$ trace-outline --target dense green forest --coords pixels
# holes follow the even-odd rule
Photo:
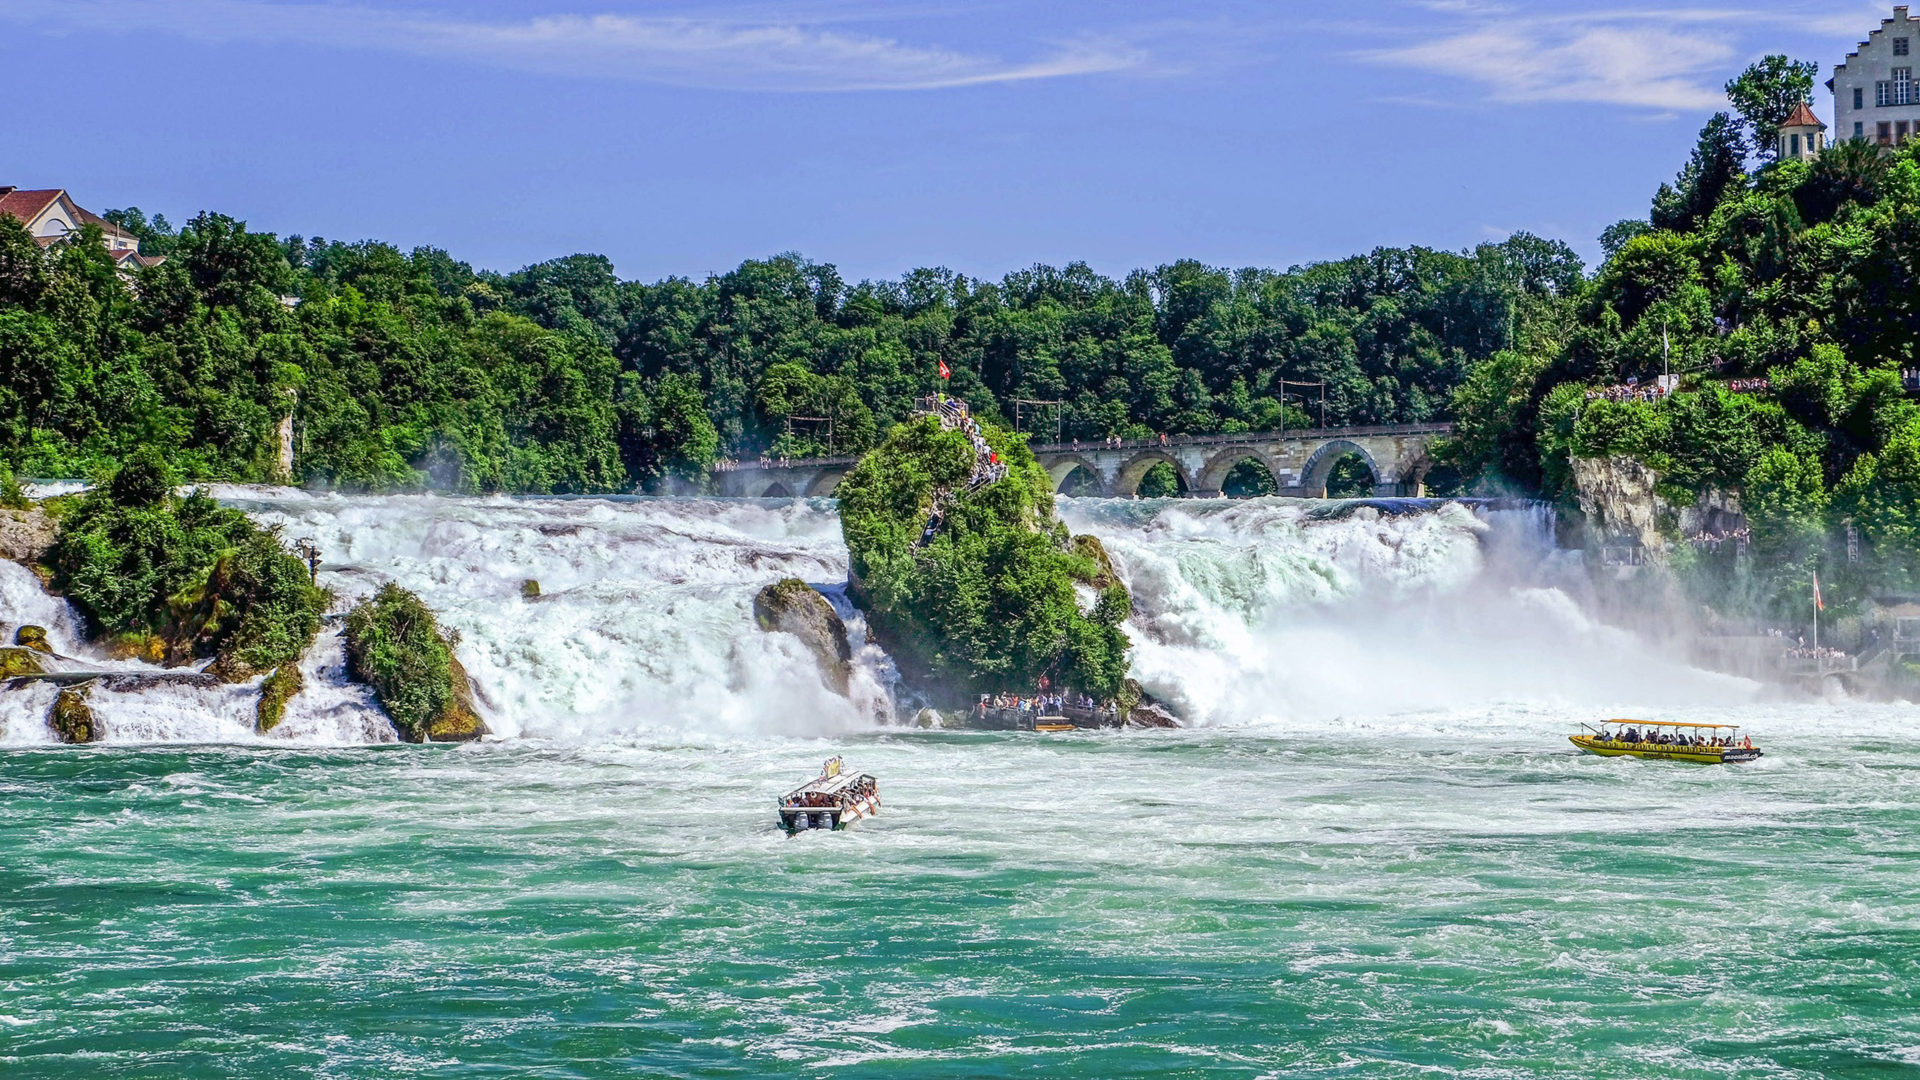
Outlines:
[[[355,489],[436,487],[469,492],[622,491],[697,480],[717,458],[860,452],[872,446],[932,388],[940,362],[978,413],[1016,418],[1015,398],[1064,402],[1029,425],[1079,438],[1266,429],[1320,422],[1320,390],[1283,387],[1284,381],[1325,382],[1325,423],[1342,425],[1446,418],[1450,395],[1473,366],[1521,342],[1528,326],[1583,284],[1582,265],[1567,247],[1523,235],[1464,254],[1417,249],[1388,251],[1288,272],[1215,270],[1187,261],[1113,280],[1081,266],[1031,268],[988,283],[940,270],[916,270],[898,281],[846,284],[831,266],[783,255],[708,280],[619,281],[605,257],[577,255],[506,274],[478,272],[441,251],[275,237],[206,213],[176,231],[133,210],[109,215],[169,260],[125,284],[96,245],[69,242],[43,252],[9,219],[0,226],[0,455],[25,476],[90,476],[139,445],[162,447],[186,476],[275,480],[280,419],[293,416],[295,482]]]

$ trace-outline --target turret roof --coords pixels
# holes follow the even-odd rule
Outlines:
[[[1795,110],[1784,122],[1781,126],[1785,128],[1798,127],[1814,127],[1824,130],[1827,126],[1812,111],[1809,105],[1802,103]]]

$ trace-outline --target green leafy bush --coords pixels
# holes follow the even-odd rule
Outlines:
[[[165,658],[172,663],[216,656],[221,673],[237,679],[297,658],[314,637],[328,597],[311,582],[307,566],[282,546],[277,530],[260,528],[239,511],[223,508],[199,490],[182,497],[173,494],[171,468],[156,451],[137,451],[107,484],[86,495],[65,519],[45,560],[55,588],[79,607],[95,637],[161,639]]]
[[[355,606],[346,619],[347,648],[354,676],[371,686],[401,737],[414,742],[471,740],[487,732],[471,704],[465,674],[452,653],[458,638],[443,632],[433,614],[415,594],[390,582],[368,599]]]
[[[1009,467],[1006,477],[969,494],[963,493],[975,456],[965,437],[923,417],[899,427],[842,481],[837,491],[857,596],[877,632],[909,671],[950,693],[1033,689],[1040,679],[1105,698],[1120,696],[1127,676],[1127,640],[1120,627],[1130,612],[1130,599],[1091,544],[1077,543],[1055,516],[1049,479],[1020,439],[983,424],[983,435]],[[1083,610],[1075,585],[1104,584],[1090,613]],[[944,514],[925,546],[920,542],[937,502]]]

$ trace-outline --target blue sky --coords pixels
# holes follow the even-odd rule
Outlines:
[[[1109,274],[1191,257],[1216,265],[1283,267],[1398,244],[1459,248],[1522,229],[1567,241],[1592,259],[1606,224],[1643,213],[1654,187],[1676,171],[1730,76],[1767,51],[1820,61],[1824,77],[1892,6],[1843,0],[1679,1],[1683,7],[1450,0],[1362,3],[1214,0],[1050,3],[835,0],[681,3],[634,0],[307,0],[0,0],[0,83],[10,118],[0,129],[0,184],[67,188],[89,209],[136,205],[178,220],[214,208],[274,232],[440,246],[479,266],[501,270],[584,250],[611,255],[622,277],[704,276],[752,258],[795,249],[858,280],[934,264],[989,277],[1036,263],[1082,260]]]

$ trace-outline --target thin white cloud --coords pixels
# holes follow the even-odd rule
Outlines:
[[[1735,51],[1723,38],[1681,33],[1655,26],[1573,25],[1554,22],[1503,21],[1402,48],[1365,53],[1366,59],[1470,80],[1482,85],[1492,99],[1502,102],[1570,102],[1603,103],[1664,110],[1716,108],[1724,104],[1724,94],[1702,79],[1703,74],[1724,67]]]
[[[1409,46],[1359,53],[1365,61],[1459,78],[1482,86],[1486,99],[1501,103],[1571,102],[1619,105],[1665,113],[1725,108],[1723,83],[1747,55],[1740,32],[1760,27],[1816,33],[1855,40],[1876,26],[1882,13],[1878,4],[1864,4],[1842,13],[1831,9],[1758,12],[1750,8],[1686,7],[1659,9],[1617,8],[1535,14],[1487,0],[1414,0],[1414,4],[1454,24],[1437,30],[1426,40]]]
[[[531,72],[726,89],[776,91],[918,90],[1089,75],[1141,67],[1146,59],[1140,50],[1110,41],[1087,39],[1057,45],[1039,56],[1011,60],[833,30],[794,20],[693,17],[643,17],[615,14],[554,15],[517,21],[484,21],[422,11],[327,3],[280,3],[267,0],[0,0],[0,19],[56,33],[158,33],[209,42],[288,42],[469,61]]]

